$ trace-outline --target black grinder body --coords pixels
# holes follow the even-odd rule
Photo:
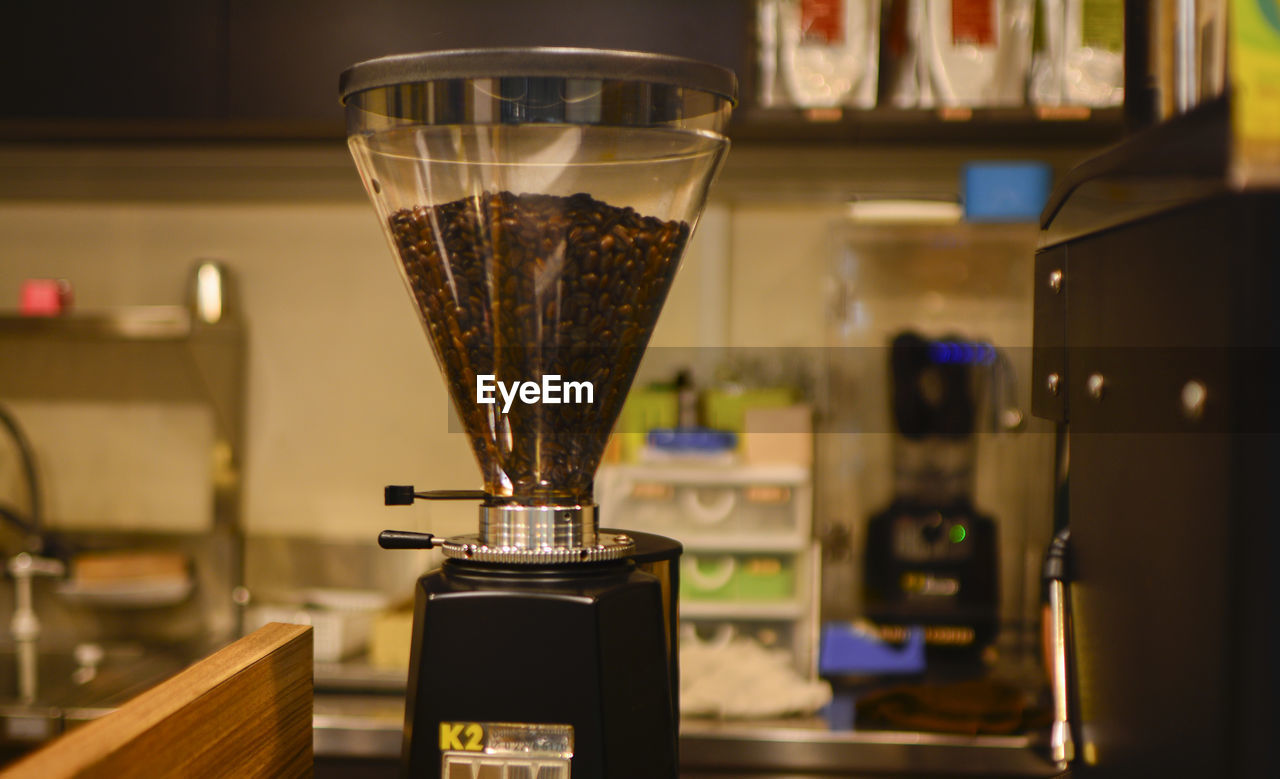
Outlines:
[[[451,560],[418,580],[407,696],[403,759],[405,776],[442,777],[447,753],[451,761],[478,766],[504,757],[485,757],[485,743],[494,724],[570,727],[572,735],[572,758],[543,760],[535,753],[511,759],[518,775],[590,779],[677,776],[677,713],[671,621],[673,614],[664,583],[628,559],[607,563],[539,568]]]

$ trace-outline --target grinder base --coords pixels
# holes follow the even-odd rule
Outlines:
[[[418,581],[406,709],[404,767],[408,776],[453,778],[443,773],[446,762],[459,766],[458,776],[487,775],[472,767],[494,765],[498,776],[571,779],[677,776],[675,707],[668,662],[660,581],[626,561],[536,569],[450,560]]]

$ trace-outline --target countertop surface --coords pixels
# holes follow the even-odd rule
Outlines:
[[[1050,777],[1059,773],[1035,740],[1027,736],[983,736],[971,737],[884,731],[831,731],[819,717],[753,722],[730,722],[687,718],[682,722],[680,748],[682,771],[782,772],[829,771],[834,768],[861,773],[922,773],[930,775]],[[401,752],[404,703],[402,695],[386,693],[317,692],[314,705],[314,745],[317,758],[345,758],[396,759]]]

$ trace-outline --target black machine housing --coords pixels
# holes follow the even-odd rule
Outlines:
[[[571,726],[574,744],[570,770],[573,779],[677,776],[677,720],[674,612],[675,578],[680,545],[670,539],[635,533],[638,551],[630,558],[610,562],[542,567],[485,563],[452,559],[420,579],[417,584],[403,751],[404,776],[440,778],[446,745],[456,748],[441,731],[442,723],[530,723]]]
[[[1069,452],[1066,510],[1058,519],[1070,529],[1071,576],[1067,584],[1069,722],[1075,745],[1071,774],[1077,777],[1187,776],[1252,777],[1274,774],[1280,676],[1276,670],[1279,597],[1274,557],[1280,541],[1276,488],[1280,465],[1280,409],[1275,392],[1280,372],[1280,188],[1236,189],[1229,174],[1229,105],[1221,99],[1137,135],[1073,170],[1057,188],[1042,220],[1042,247],[1037,255],[1033,411],[1058,423]]]
[[[976,454],[974,439],[982,373],[971,360],[939,359],[937,345],[965,340],[955,337],[936,342],[910,331],[898,334],[891,344],[890,359],[894,440],[894,498],[890,505],[868,519],[864,561],[865,614],[881,626],[924,626],[930,650],[967,653],[990,644],[997,634],[999,606],[999,568],[996,521],[975,509],[972,498]]]

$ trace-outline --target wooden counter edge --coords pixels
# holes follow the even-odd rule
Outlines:
[[[313,639],[311,627],[271,623],[233,643],[122,705],[119,709],[63,735],[0,773],[2,779],[59,779],[66,777],[260,776],[308,776],[312,773]]]

